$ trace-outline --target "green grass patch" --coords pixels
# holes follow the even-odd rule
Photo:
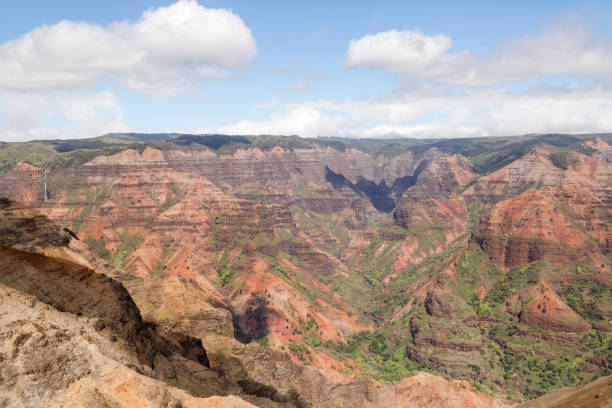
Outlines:
[[[99,239],[95,239],[89,235],[84,241],[88,246],[92,249],[101,257],[105,259],[110,260],[111,259],[111,255],[106,246],[105,242],[104,237],[100,237]]]

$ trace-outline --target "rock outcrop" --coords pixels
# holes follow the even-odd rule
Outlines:
[[[499,203],[492,208],[483,220],[473,239],[501,265],[510,266],[524,264],[542,259],[547,261],[560,263],[597,261],[596,255],[600,254],[605,257],[611,254],[610,239],[612,232],[608,220],[612,219],[611,210],[597,197],[569,185],[537,190],[532,188],[513,198]]]
[[[534,327],[556,331],[585,333],[593,327],[577,314],[562,301],[559,298],[545,281],[541,281],[517,298],[524,304],[519,316],[521,322]]]
[[[7,407],[29,406],[52,407],[115,407],[158,406],[197,408],[246,408],[254,406],[237,397],[221,397],[197,398],[184,391],[139,372],[139,363],[129,351],[123,351],[123,343],[105,335],[104,330],[98,332],[88,316],[60,311],[31,295],[1,283],[0,288],[0,357],[0,402]]]
[[[606,408],[612,406],[612,376],[607,376],[598,379],[588,384],[575,387],[560,389],[547,394],[542,397],[524,404],[520,407],[527,408],[563,408],[567,407],[580,408]]]

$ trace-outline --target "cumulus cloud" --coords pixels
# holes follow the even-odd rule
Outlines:
[[[433,92],[429,87],[378,98],[367,98],[343,102],[321,101],[284,106],[282,111],[274,113],[267,119],[259,121],[243,121],[219,127],[197,130],[204,133],[217,132],[233,134],[297,134],[304,137],[333,136],[378,138],[393,137],[435,138],[440,137],[475,137],[491,135],[516,135],[530,133],[573,133],[606,132],[612,128],[612,89],[600,87],[580,88],[569,87],[543,88],[532,88],[522,92],[515,92],[486,88],[473,89],[458,94],[448,91]]]
[[[385,71],[409,80],[404,87],[384,96],[343,101],[317,101],[283,105],[266,119],[255,121],[243,121],[207,130],[238,134],[296,134],[308,137],[335,135],[349,137],[413,137],[424,138],[447,137],[470,137],[492,135],[515,135],[529,133],[573,133],[608,132],[612,127],[612,64],[612,39],[599,35],[577,20],[571,18],[560,21],[537,33],[509,40],[487,53],[477,54],[466,50],[454,51],[451,38],[443,34],[428,35],[420,31],[403,31],[393,30],[363,37],[349,42],[345,63],[345,68],[367,67]],[[544,85],[550,77],[560,79],[547,82],[566,85]]]
[[[119,132],[128,131],[129,127],[124,123],[124,114],[116,97],[111,92],[83,93],[66,93],[62,91],[55,91],[42,96],[32,93],[26,93],[4,94],[0,99],[0,108],[7,114],[7,119],[0,124],[0,134],[3,141],[21,141],[25,140],[59,138],[63,139],[92,137],[111,132]]]
[[[391,30],[350,40],[345,59],[345,69],[364,67],[385,71],[402,78],[401,88],[386,96],[340,101],[323,100],[282,104],[272,95],[263,95],[256,108],[269,109],[267,119],[241,121],[192,131],[237,134],[295,134],[306,137],[329,136],[364,137],[458,137],[558,132],[566,133],[605,132],[612,128],[612,39],[598,34],[576,19],[565,19],[539,32],[506,41],[490,52],[482,53],[454,49],[452,39],[443,33],[426,34],[418,30]],[[244,68],[257,54],[257,46],[251,32],[238,15],[228,10],[204,8],[194,0],[180,0],[173,5],[148,10],[135,22],[116,22],[105,26],[69,21],[39,27],[14,40],[0,44],[0,140],[15,140],[96,136],[107,132],[128,130],[121,105],[113,93],[93,91],[102,80],[110,79],[135,92],[166,95],[196,91],[203,82],[224,80],[233,76],[236,69]],[[305,92],[312,81],[326,78],[324,74],[299,66],[274,70],[274,74],[289,76],[294,81],[284,92]],[[545,83],[567,84],[545,87]]]
[[[259,121],[240,121],[232,124],[211,128],[199,129],[192,131],[196,133],[219,133],[241,135],[298,135],[302,137],[316,137],[324,135],[333,136],[343,129],[350,129],[351,123],[341,115],[331,115],[327,113],[319,107],[307,104],[287,108],[281,112],[271,115],[268,119]]]
[[[15,40],[0,44],[0,89],[29,90],[72,88],[91,85],[106,75],[111,75],[133,90],[141,92],[176,92],[192,90],[199,79],[219,79],[227,75],[226,70],[243,67],[256,56],[257,48],[251,32],[238,15],[223,9],[209,9],[200,5],[194,0],[180,0],[175,4],[146,11],[137,22],[118,22],[105,26],[80,22],[63,21],[54,25],[38,27]]]
[[[357,130],[353,133],[355,137],[366,138],[396,138],[400,137],[409,138],[448,138],[475,137],[486,136],[482,129],[477,127],[461,126],[453,126],[441,124],[405,125],[394,125],[384,124]]]
[[[103,80],[114,80],[125,89],[141,93],[161,95],[192,92],[199,89],[202,82],[222,80],[231,76],[232,70],[242,68],[255,57],[257,50],[255,39],[240,17],[229,10],[205,8],[195,0],[181,0],[169,6],[149,9],[135,22],[121,21],[104,26],[82,22],[66,21],[38,27],[16,39],[0,44],[0,112],[4,117],[0,123],[0,140],[25,140],[35,138],[63,138],[96,136],[107,132],[128,130],[120,104],[112,93],[91,91]]]
[[[398,31],[394,30],[366,36],[360,39],[351,41],[346,55],[345,66],[349,68],[364,66],[386,70],[395,73],[411,74],[416,75],[439,61],[452,46],[452,41],[448,36],[441,34],[427,36],[419,30],[411,31]]]
[[[363,37],[350,42],[346,55],[345,68],[368,67],[378,69],[414,80],[432,80],[453,85],[482,86],[513,81],[563,75],[568,75],[581,78],[599,78],[607,81],[612,80],[612,66],[609,62],[612,58],[612,40],[598,35],[578,20],[569,18],[550,26],[544,31],[507,41],[491,52],[478,54],[465,50],[452,52],[452,40],[444,34],[427,35],[419,31],[401,31],[393,30]]]
[[[340,107],[361,116],[368,116],[382,121],[384,125],[374,127],[360,134],[434,137],[436,131],[440,137],[499,135],[515,135],[529,133],[571,133],[606,132],[612,129],[612,89],[598,86],[580,88],[572,87],[534,87],[521,92],[513,92],[499,89],[481,88],[473,89],[460,93],[447,92],[433,93],[429,90],[407,92],[389,97],[358,100],[342,104]],[[404,111],[414,114],[404,116],[394,114],[394,110],[399,112]]]

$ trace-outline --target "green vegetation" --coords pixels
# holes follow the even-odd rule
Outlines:
[[[155,317],[157,321],[166,320],[172,319],[175,315],[175,313],[174,308],[168,308],[170,309],[160,310],[156,313]]]
[[[376,301],[382,305],[371,312],[382,321],[376,331],[360,333],[350,338],[347,346],[321,342],[313,336],[306,336],[307,344],[314,348],[322,348],[341,360],[353,359],[364,373],[385,382],[395,382],[418,369],[436,371],[436,366],[452,377],[467,379],[480,389],[497,394],[501,393],[498,383],[513,384],[505,389],[513,399],[520,399],[522,395],[532,398],[544,391],[578,383],[610,371],[604,367],[595,374],[589,372],[596,356],[607,356],[612,350],[609,339],[605,333],[595,332],[584,337],[579,346],[570,344],[557,344],[542,340],[555,333],[521,324],[515,317],[503,311],[502,307],[510,296],[537,283],[544,272],[549,276],[561,275],[573,270],[579,270],[583,275],[591,273],[586,265],[569,266],[563,270],[555,270],[551,264],[539,262],[514,267],[505,273],[475,244],[463,250],[454,257],[445,252],[428,258],[419,265],[410,267],[392,282],[388,296],[380,291]],[[408,314],[391,322],[389,317],[406,304],[409,299],[401,295],[408,285],[445,267],[445,262],[455,263],[459,276],[449,282],[453,295],[442,296],[443,301],[451,305],[455,318],[450,320],[429,315],[426,311],[422,300],[415,300]],[[567,303],[586,319],[602,323],[600,305],[611,305],[612,289],[595,281],[583,280],[565,284],[566,289],[558,291]],[[435,347],[432,356],[417,364],[411,360],[412,353],[423,353],[423,349],[414,349],[415,342],[479,344],[481,338],[485,345],[481,351],[473,353]],[[362,259],[373,261],[387,242],[381,240],[373,243]],[[481,300],[476,294],[481,285],[487,294]],[[485,319],[478,323],[470,323],[469,315]],[[586,355],[580,350],[593,350]],[[521,307],[519,302],[517,314]]]
[[[573,286],[567,286],[559,293],[564,301],[576,312],[587,321],[595,322],[604,320],[604,316],[600,308],[602,306],[609,306],[609,302],[612,297],[612,286],[602,282],[587,280],[582,280]],[[582,268],[578,264],[577,270]]]
[[[332,214],[321,214],[314,211],[305,210],[296,206],[292,206],[291,210],[294,215],[299,221],[299,225],[300,229],[309,233],[314,236],[321,235],[321,246],[328,252],[334,255],[338,254],[345,249],[349,241],[349,237],[347,228],[345,224],[345,218]]]
[[[317,146],[328,147],[341,151],[351,147],[376,156],[392,157],[409,152],[418,157],[433,147],[447,153],[460,154],[469,158],[475,170],[480,173],[487,173],[500,168],[525,154],[535,147],[542,145],[589,154],[589,150],[580,145],[594,135],[566,135],[558,134],[511,137],[494,137],[451,139],[350,139],[334,137],[308,138],[300,138],[296,136],[274,136],[268,135],[254,136],[198,135],[163,134],[127,134],[110,134],[90,139],[70,140],[51,140],[0,144],[0,176],[10,171],[20,160],[48,170],[76,167],[101,155],[112,155],[127,149],[135,149],[141,151],[147,146],[162,150],[198,150],[211,149],[219,154],[231,154],[239,149],[256,148],[266,151],[276,147],[288,150],[312,148]],[[571,164],[571,158],[562,154],[550,159],[561,168]],[[600,134],[602,140],[612,141],[612,134]]]
[[[99,208],[106,201],[108,197],[111,189],[107,186],[103,186],[93,191],[87,191],[85,201],[86,204],[82,207],[81,212],[77,216],[73,217],[72,221],[74,230],[78,233],[82,227],[84,222],[89,215],[94,211]]]
[[[503,372],[503,378],[508,379],[519,378],[523,379],[523,393],[529,398],[537,397],[541,392],[553,390],[565,386],[575,385],[582,379],[583,383],[592,380],[594,373],[584,372],[597,356],[608,358],[612,357],[612,335],[593,332],[584,336],[583,345],[590,351],[584,352],[566,347],[557,346],[542,342],[532,341],[526,344],[530,351],[522,353],[507,351],[500,353],[499,365]],[[516,334],[506,331],[503,335],[505,339],[497,340],[503,344],[507,342],[506,338],[516,341]],[[610,375],[610,369],[604,367],[597,375]],[[499,337],[498,331],[492,335]]]
[[[306,362],[312,362],[312,353],[309,348],[305,345],[301,343],[295,343],[293,342],[288,344],[288,348],[290,352],[294,355],[300,360]]]
[[[387,336],[382,333],[364,332],[357,333],[357,334],[349,338],[347,344],[339,344],[328,342],[324,343],[320,342],[316,342],[311,339],[307,343],[313,347],[319,347],[323,348],[339,360],[351,359],[356,362],[364,373],[378,380],[390,383],[396,383],[404,377],[415,374],[418,368],[417,364],[405,357],[406,351],[405,345],[397,348],[391,349]]]
[[[89,235],[84,241],[87,245],[97,253],[101,257],[105,259],[110,260],[111,256],[110,252],[106,248],[106,244],[103,236],[98,239],[95,239]]]
[[[396,224],[389,224],[381,227],[379,231],[380,235],[383,239],[393,241],[397,241],[409,236],[410,232],[403,227]]]
[[[375,287],[381,287],[380,278],[383,277],[388,271],[388,266],[383,258],[379,256],[375,256],[375,253],[381,243],[381,239],[375,239],[371,241],[370,245],[362,257],[362,264],[364,265],[365,277],[366,281],[371,285]]]
[[[233,279],[237,272],[241,270],[247,264],[248,260],[248,256],[245,254],[243,254],[237,258],[230,261],[230,251],[226,249],[222,253],[217,269],[217,274],[219,278],[219,284],[223,287],[227,285]]]
[[[294,190],[298,197],[304,199],[326,197],[322,195],[312,191],[309,187],[306,180],[299,179],[294,185]]]
[[[126,230],[122,232],[118,231],[117,233],[121,243],[115,254],[112,255],[110,262],[113,266],[121,269],[125,269],[128,260],[127,258],[129,254],[135,250],[142,241],[141,235],[141,231],[138,231],[131,234]]]
[[[519,291],[537,283],[539,279],[539,270],[542,266],[542,262],[534,262],[532,263],[515,267],[509,272],[504,275],[503,278],[497,281],[490,290],[486,297],[486,300],[493,305],[499,305],[512,295]]]
[[[162,275],[167,268],[167,266],[166,264],[162,262],[159,262],[155,264],[151,273],[151,276],[154,277]]]
[[[129,141],[115,141],[102,137],[90,139],[37,141],[22,143],[14,143],[0,144],[0,176],[12,170],[18,162],[25,162],[51,171],[66,168],[73,168],[81,165],[101,155],[112,155],[127,149],[132,148],[143,151],[145,145]]]
[[[44,163],[51,158],[59,154],[51,147],[40,143],[29,142],[27,143],[14,143],[0,144],[0,176],[9,172],[21,161],[36,165]]]
[[[174,183],[170,184],[171,192],[162,203],[159,203],[158,205],[161,211],[165,211],[173,206],[179,202],[182,197],[186,192],[181,191],[179,186]]]
[[[432,223],[424,222],[420,224],[408,227],[408,234],[417,238],[421,249],[426,252],[446,242],[444,235],[440,227]]]
[[[551,162],[557,167],[561,169],[566,170],[570,167],[577,163],[577,160],[571,152],[566,150],[554,152],[550,155]]]

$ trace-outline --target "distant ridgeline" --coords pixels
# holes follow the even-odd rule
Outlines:
[[[598,137],[608,142],[612,140],[612,134],[587,134],[577,135],[555,134],[544,134],[520,136],[444,139],[354,139],[333,137],[303,138],[296,136],[233,136],[217,134],[196,135],[171,133],[153,134],[127,133],[112,133],[102,136],[88,139],[52,140],[36,140],[28,142],[10,143],[0,142],[0,175],[8,172],[20,161],[50,170],[78,166],[98,156],[115,154],[128,149],[144,150],[147,146],[162,150],[199,150],[208,148],[220,154],[231,154],[239,149],[256,148],[266,151],[276,147],[290,150],[312,148],[316,146],[327,147],[342,151],[348,148],[353,148],[375,156],[383,155],[387,157],[391,157],[408,152],[419,155],[434,147],[445,153],[462,155],[470,159],[474,170],[479,173],[483,173],[496,170],[524,155],[535,146],[550,146],[556,149],[567,149],[589,154],[580,144],[592,137]]]

